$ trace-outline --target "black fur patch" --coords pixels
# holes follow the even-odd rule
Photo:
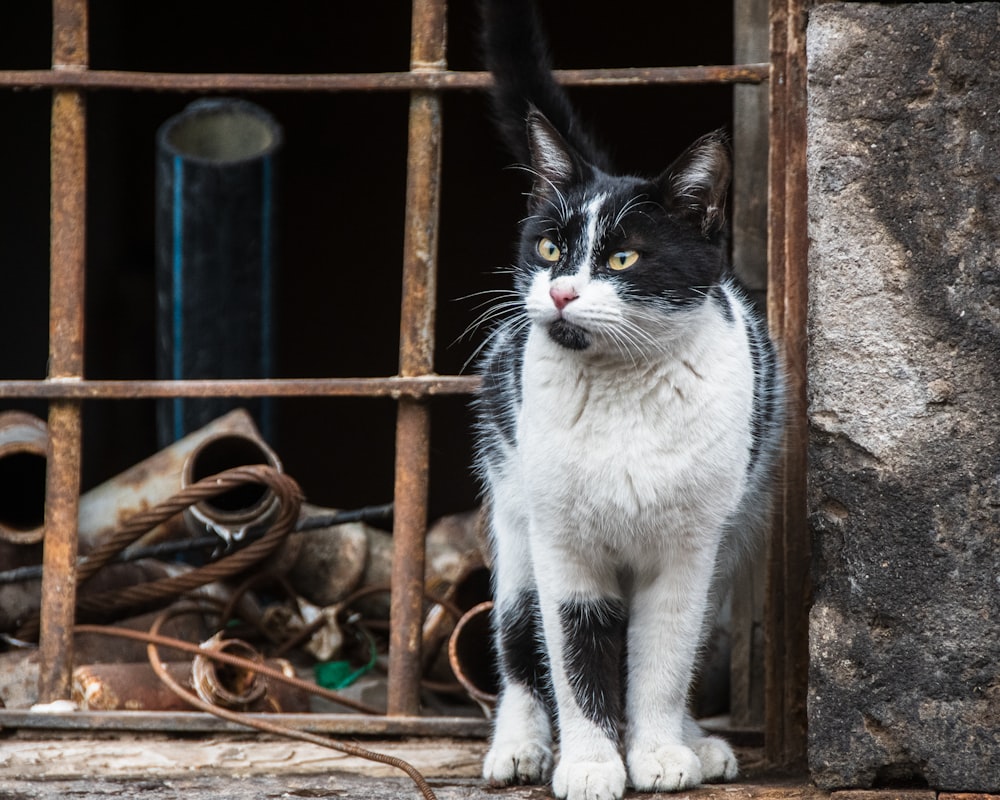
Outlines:
[[[592,342],[590,336],[586,330],[563,319],[559,319],[552,323],[547,330],[553,340],[564,347],[573,350],[586,350]]]
[[[627,611],[623,602],[611,599],[602,599],[593,601],[564,603],[560,607],[560,618],[564,635],[564,662],[568,680],[573,689],[576,702],[587,717],[614,739],[619,737],[623,718],[624,662],[627,627]]]
[[[525,591],[519,596],[515,604],[505,609],[499,616],[500,655],[506,679],[524,685],[539,697],[548,701],[549,674],[547,657],[542,643],[540,614],[537,593],[533,591]]]

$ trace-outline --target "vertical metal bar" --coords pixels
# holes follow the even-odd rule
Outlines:
[[[734,166],[732,190],[732,248],[734,268],[755,301],[762,302],[767,295],[767,197],[759,189],[768,182],[768,89],[766,85],[735,85],[733,89],[733,148]],[[762,551],[744,565],[731,590],[730,721],[735,728],[764,727],[764,649],[763,610],[766,581],[766,553]],[[732,5],[734,25],[734,56],[738,63],[763,62],[769,58],[769,0],[734,0]]]
[[[426,531],[429,455],[429,409],[425,400],[404,397],[399,400],[396,436],[394,542],[389,663],[388,714],[412,716],[419,712],[420,656],[425,554],[424,537]],[[440,185],[441,138],[441,98],[431,91],[414,91],[410,98],[409,140],[400,343],[400,376],[410,377],[433,372],[437,239]],[[412,10],[411,71],[445,70],[445,0],[414,0]]]
[[[784,98],[787,82],[785,53],[787,45],[786,0],[770,0],[770,46],[772,70],[769,83],[768,278],[767,311],[771,332],[776,338],[783,335],[786,267],[785,252],[785,164],[787,131]],[[782,644],[784,611],[781,599],[781,585],[783,581],[785,513],[784,479],[785,463],[781,464],[774,504],[775,508],[771,537],[767,546],[766,583],[764,617],[765,653],[765,701],[764,705],[765,757],[773,766],[782,762],[784,726],[784,695],[783,686],[785,667]]]
[[[777,519],[768,554],[769,581],[765,616],[767,660],[766,672],[765,745],[767,760],[779,767],[802,767],[807,759],[806,706],[808,683],[808,615],[810,596],[809,568],[811,551],[806,516],[807,462],[806,383],[807,351],[806,327],[807,295],[806,67],[805,34],[807,0],[771,0],[771,46],[770,115],[771,137],[769,189],[769,322],[781,345],[788,373],[789,423],[784,454]]]
[[[55,380],[83,379],[86,149],[85,102],[82,91],[57,89],[53,94],[51,134],[50,291],[49,378]],[[44,702],[70,697],[73,655],[72,635],[75,607],[78,503],[81,449],[81,407],[79,401],[55,400],[50,404],[48,423],[50,441],[47,474],[40,639],[39,699]],[[53,0],[53,69],[86,69],[88,61],[88,0]]]
[[[785,252],[786,262],[784,331],[783,340],[788,366],[792,435],[785,452],[785,561],[784,600],[786,672],[784,686],[785,728],[784,767],[804,769],[807,759],[807,723],[809,610],[811,598],[811,542],[807,519],[808,436],[807,413],[808,189],[806,161],[807,127],[806,0],[789,0],[788,11],[787,80],[787,167],[785,175]]]

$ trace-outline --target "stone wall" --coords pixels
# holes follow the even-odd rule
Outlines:
[[[810,522],[813,539],[815,596],[810,637],[809,753],[813,777],[824,788],[908,783],[946,790],[1000,791],[1000,245],[1000,4],[821,4],[811,11],[808,27],[809,87],[810,347]]]

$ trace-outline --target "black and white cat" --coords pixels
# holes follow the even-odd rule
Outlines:
[[[731,164],[723,136],[712,133],[698,140],[656,179],[612,175],[604,156],[581,131],[564,91],[553,81],[536,11],[529,0],[485,0],[485,50],[497,83],[493,102],[506,143],[534,176],[514,269],[515,299],[497,306],[506,317],[491,334],[481,368],[483,387],[477,400],[479,463],[491,515],[497,640],[502,686],[484,777],[495,784],[545,781],[551,776],[555,796],[575,800],[622,797],[627,783],[638,790],[679,790],[736,776],[738,762],[726,741],[703,734],[686,710],[686,699],[706,621],[742,553],[761,532],[767,517],[771,478],[783,428],[782,383],[767,329],[733,280],[721,237]],[[558,732],[559,764],[553,769],[553,726]]]

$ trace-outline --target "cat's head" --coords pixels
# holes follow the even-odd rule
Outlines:
[[[661,175],[653,180],[609,175],[588,163],[563,138],[542,114],[532,109],[526,122],[534,183],[529,198],[529,214],[522,226],[517,283],[530,319],[559,344],[569,349],[632,353],[652,347],[686,310],[700,305],[720,279],[726,266],[721,234],[724,222],[724,206],[731,170],[728,148],[722,134],[709,134],[696,141]]]

